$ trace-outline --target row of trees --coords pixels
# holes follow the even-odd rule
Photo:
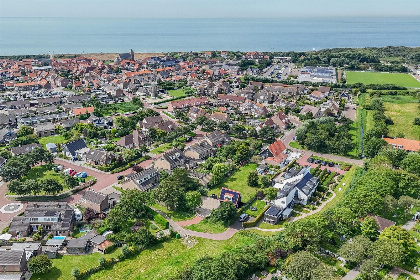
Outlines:
[[[47,164],[52,164],[54,157],[51,153],[41,148],[36,148],[29,153],[19,156],[15,157],[11,157],[5,164],[0,171],[0,175],[4,181],[8,182],[12,180],[18,180],[28,173],[31,168],[36,165],[44,163]]]

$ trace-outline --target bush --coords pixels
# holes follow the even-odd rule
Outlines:
[[[30,259],[28,266],[29,270],[33,273],[45,274],[45,273],[49,272],[52,266],[52,261],[45,255],[38,255],[40,256],[36,256]]]
[[[416,125],[420,125],[420,117],[416,117],[414,120],[413,124]]]
[[[153,224],[151,224],[150,227],[152,230],[156,230],[157,228],[157,226]]]
[[[72,276],[76,279],[78,279],[80,276],[80,269],[77,267],[73,267],[71,271],[71,276]]]

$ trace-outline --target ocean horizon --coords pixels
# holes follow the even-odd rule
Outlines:
[[[236,51],[307,51],[331,48],[351,48],[397,46],[420,47],[420,17],[363,17],[275,18],[222,18],[186,19],[174,18],[170,19],[100,18],[10,17],[2,17],[0,21],[0,56],[13,55],[107,53],[126,52],[131,49],[138,53],[180,52],[213,50]]]

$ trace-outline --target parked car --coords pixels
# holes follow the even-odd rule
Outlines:
[[[75,175],[75,176],[81,178],[86,178],[87,177],[87,173],[85,172],[80,172]]]
[[[250,208],[251,211],[257,211],[257,208],[252,206]]]
[[[189,136],[186,137],[186,142],[191,142],[193,139],[193,137]]]
[[[327,162],[326,161],[322,161],[321,164],[322,166],[326,166],[327,164]]]
[[[124,179],[124,175],[118,175],[117,178],[118,181]]]
[[[318,159],[313,162],[316,164],[320,164],[321,162],[322,161]]]
[[[330,167],[334,167],[334,163],[333,162],[329,162],[328,165]]]
[[[314,161],[314,159],[312,158],[308,158],[308,160],[306,160],[310,163],[313,163]]]
[[[241,214],[239,218],[240,223],[241,222],[245,222],[247,219],[248,221],[249,215],[247,214]]]

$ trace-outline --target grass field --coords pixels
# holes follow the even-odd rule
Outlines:
[[[390,73],[368,72],[357,72],[347,71],[346,73],[347,79],[347,83],[350,84],[360,83],[365,84],[393,84],[398,86],[418,88],[420,87],[420,82],[415,79],[415,78],[408,74],[400,73]]]
[[[172,149],[172,145],[170,143],[166,143],[162,145],[161,145],[158,147],[150,151],[151,153],[155,154],[159,154],[164,152],[170,149],[171,147]]]
[[[185,91],[184,89],[179,89],[175,90],[169,90],[168,92],[169,96],[177,98],[178,97],[184,97],[186,96]]]
[[[227,230],[227,227],[226,227],[220,223],[215,223],[207,222],[209,221],[205,219],[199,222],[199,223],[187,226],[185,228],[193,231],[209,233],[221,233]]]
[[[88,279],[93,280],[99,279],[103,280],[126,279],[124,280],[145,279],[162,280],[170,279],[175,276],[184,266],[193,264],[198,259],[204,256],[215,256],[227,251],[232,251],[255,242],[252,238],[246,237],[237,232],[231,239],[224,241],[216,241],[198,238],[194,238],[199,242],[195,246],[188,248],[179,240],[173,239],[165,243],[154,246],[135,257],[129,259],[117,264],[113,267],[90,276]],[[61,278],[64,279],[72,279],[70,278]]]
[[[53,136],[43,137],[39,138],[39,143],[45,148],[47,143],[53,143],[58,145],[59,144],[65,143],[66,141],[64,137],[60,135],[55,135]]]
[[[264,209],[266,205],[267,204],[263,201],[257,199],[257,200],[254,201],[251,206],[243,212],[253,217],[257,217]],[[250,207],[253,207],[257,208],[257,211],[254,211],[250,210]]]
[[[359,106],[357,109],[356,119],[352,124],[350,127],[350,131],[349,132],[352,138],[352,143],[354,144],[354,148],[348,153],[348,155],[354,158],[358,157],[361,152],[361,120],[363,111]]]
[[[293,141],[289,143],[289,146],[292,148],[299,149],[303,149],[303,148],[297,141]]]
[[[420,126],[413,125],[414,118],[420,115],[419,104],[417,103],[401,103],[403,104],[384,102],[385,110],[385,115],[391,118],[393,124],[388,126],[389,131],[388,135],[395,138],[398,134],[402,134],[406,138],[416,140],[420,140]]]
[[[176,211],[171,211],[166,208],[166,207],[159,204],[153,204],[155,205],[150,205],[154,208],[163,212],[167,215],[173,220],[177,222],[179,221],[183,221],[192,219],[195,217],[195,213],[191,212],[191,213],[180,212]]]
[[[210,196],[213,194],[219,195],[222,187],[223,187],[241,192],[242,202],[246,203],[250,199],[257,193],[258,189],[248,186],[247,181],[248,176],[251,172],[256,170],[258,164],[248,164],[243,166],[230,177],[226,179],[220,184],[215,188],[209,191],[208,195]]]
[[[29,179],[41,180],[48,179],[54,179],[65,187],[65,183],[64,182],[65,176],[52,170],[50,165],[39,165],[41,166],[36,166],[31,169],[21,180],[23,182]]]

